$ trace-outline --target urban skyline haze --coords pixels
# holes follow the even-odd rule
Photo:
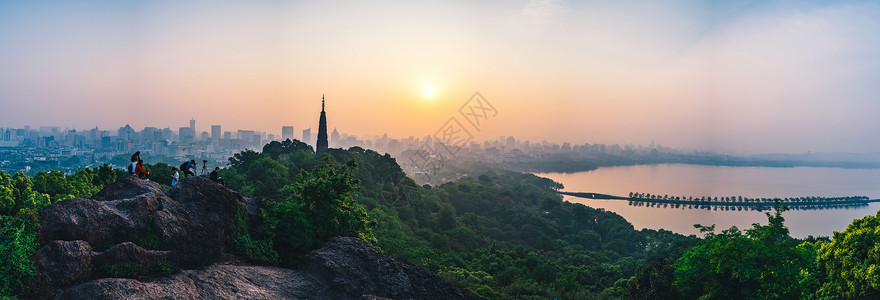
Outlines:
[[[294,125],[296,137],[306,127],[317,131],[321,94],[326,94],[329,128],[361,136],[385,133],[397,137],[433,135],[477,90],[497,109],[498,115],[473,134],[476,141],[511,136],[534,141],[646,145],[652,142],[678,148],[741,152],[880,152],[880,101],[877,97],[880,86],[880,4],[867,1],[621,1],[533,1],[323,2],[111,1],[46,2],[10,1],[0,2],[0,128],[55,126],[80,129],[159,126],[184,127],[191,118],[231,128],[280,133],[282,126]],[[209,123],[198,129],[210,132]]]

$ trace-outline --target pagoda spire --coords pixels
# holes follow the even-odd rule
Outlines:
[[[327,127],[326,114],[324,110],[325,102],[324,96],[322,93],[322,109],[319,120],[318,137],[316,144],[316,153],[321,152],[327,150],[328,146],[328,140]]]

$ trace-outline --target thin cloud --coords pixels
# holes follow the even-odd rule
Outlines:
[[[554,18],[564,10],[564,1],[560,0],[530,0],[524,7],[522,10],[522,15],[537,22],[542,23],[546,22]]]

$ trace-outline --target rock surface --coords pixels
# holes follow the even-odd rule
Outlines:
[[[131,198],[140,195],[150,193],[156,193],[163,194],[163,192],[160,185],[154,181],[142,180],[134,175],[117,178],[116,182],[106,187],[91,197],[92,199],[100,201],[107,201]]]
[[[152,282],[116,278],[100,279],[73,287],[59,295],[58,299],[229,299],[478,299],[474,294],[455,287],[429,272],[379,252],[376,248],[358,239],[338,237],[330,241],[323,247],[310,253],[302,267],[296,270],[271,267],[219,265],[213,265],[203,270],[189,270]]]
[[[196,176],[182,179],[179,184],[166,192],[168,196],[176,202],[181,204],[186,211],[188,217],[192,222],[191,230],[187,236],[188,241],[178,244],[184,247],[176,249],[185,256],[184,261],[198,265],[205,265],[217,260],[223,252],[227,237],[232,231],[231,227],[238,205],[244,201],[244,197],[240,194],[216,183],[204,177]],[[172,239],[170,243],[179,243]],[[169,213],[170,218],[176,214]]]
[[[461,299],[476,298],[474,295],[448,283],[429,271],[380,252],[373,246],[359,239],[347,237],[338,237],[329,241],[322,247],[307,255],[301,268],[305,272],[315,277],[320,281],[328,285],[329,291],[340,298],[360,298],[364,296],[374,296],[395,299]]]
[[[237,215],[246,207],[249,223],[258,218],[260,199],[244,197],[239,193],[217,184],[203,177],[188,177],[166,192],[158,184],[133,177],[122,177],[90,199],[73,199],[55,203],[39,211],[41,229],[37,239],[45,246],[38,250],[36,260],[44,298],[56,294],[61,299],[338,299],[471,299],[476,295],[451,285],[430,272],[379,252],[374,246],[355,238],[335,238],[307,256],[298,270],[269,267],[218,264]],[[159,277],[181,269],[189,269],[170,276]]]
[[[91,265],[91,261],[93,254],[92,249],[87,242],[79,240],[80,241],[54,241],[46,245],[39,250],[36,255],[36,262],[42,281],[51,285],[62,285],[72,283],[83,277],[87,272]]]
[[[163,264],[167,265],[170,269],[174,264],[169,251],[148,250],[129,242],[124,242],[113,247],[105,251],[92,256],[92,265],[97,267],[98,275],[114,276],[115,275],[111,268],[116,267],[121,267],[125,271],[130,272],[129,276],[142,276],[151,273],[151,271],[156,270]],[[130,268],[128,271],[123,268]]]
[[[157,210],[172,210],[172,213],[185,218],[186,214],[181,205],[168,198],[158,184],[131,176],[122,178],[105,188],[94,197],[102,200],[87,199],[72,199],[55,203],[46,207],[40,211],[40,231],[38,239],[42,244],[54,240],[84,240],[94,248],[106,248],[122,242],[139,242],[146,237],[149,227],[155,227],[156,223],[150,224],[149,219]],[[112,195],[126,196],[127,198],[108,199]],[[134,194],[126,189],[134,190],[139,193]],[[157,224],[161,227],[167,224]],[[175,206],[180,206],[175,211]]]

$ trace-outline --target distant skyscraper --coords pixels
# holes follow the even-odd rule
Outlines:
[[[196,131],[197,133],[195,124],[196,123],[194,119],[191,119],[190,122],[190,126],[189,126],[192,133],[195,137]]]
[[[343,145],[340,145],[340,135],[336,128],[334,128],[333,133],[332,131],[330,141],[327,142],[333,142],[333,144],[331,144],[335,147],[340,147]]]
[[[318,135],[316,145],[316,153],[322,151],[327,150],[328,146],[328,142],[327,123],[326,116],[324,108],[324,97],[322,94],[322,110],[320,116],[319,122]]]
[[[211,139],[216,142],[217,141],[219,141],[221,137],[221,125],[212,125],[211,128]]]
[[[295,137],[294,136],[294,127],[292,126],[283,126],[282,129],[282,140],[291,139],[292,141]]]
[[[309,129],[302,130],[302,141],[306,143],[306,144],[310,144],[311,142],[311,128],[307,128]]]
[[[191,129],[191,127],[180,127],[178,131],[178,140],[180,144],[189,144],[193,142],[194,137],[194,133]]]

